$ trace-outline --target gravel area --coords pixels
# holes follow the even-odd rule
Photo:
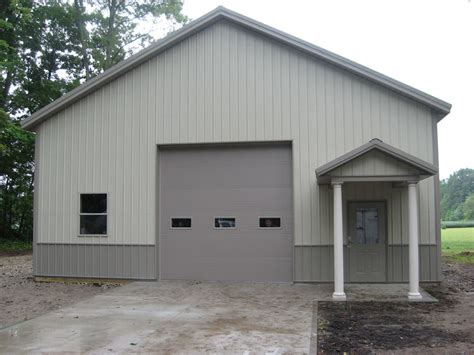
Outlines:
[[[32,254],[27,255],[7,256],[0,256],[0,329],[13,325],[19,322],[33,318],[48,312],[83,300],[105,291],[111,286],[105,285],[78,284],[66,283],[53,283],[35,282],[32,276]]]

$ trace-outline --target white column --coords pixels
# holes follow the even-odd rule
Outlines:
[[[343,236],[342,191],[342,183],[332,183],[333,187],[333,195],[334,201],[333,205],[334,209],[334,276],[334,288],[333,299],[338,300],[346,300],[346,295],[344,291],[344,271],[343,248]]]
[[[419,221],[418,201],[417,182],[408,182],[408,210],[409,217],[408,221],[409,227],[409,287],[408,298],[411,300],[421,299],[422,297],[419,291],[419,248],[418,244],[419,236]]]

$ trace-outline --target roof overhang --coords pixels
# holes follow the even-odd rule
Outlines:
[[[237,13],[223,7],[217,7],[216,9],[193,21],[134,55],[112,67],[96,77],[86,82],[33,114],[22,122],[22,127],[31,130],[40,123],[82,98],[143,63],[174,45],[220,20],[226,20],[315,57],[339,67],[428,106],[437,114],[439,120],[450,112],[451,104],[416,89],[343,57],[259,22]]]
[[[316,173],[318,184],[327,184],[337,182],[357,182],[366,181],[370,182],[383,181],[399,182],[414,181],[418,181],[437,174],[439,169],[434,165],[383,142],[376,138],[363,145],[317,168]],[[396,162],[400,162],[405,169],[399,169],[399,173],[390,172],[385,173],[386,169],[381,169],[381,171],[370,174],[358,174],[344,173],[341,168],[365,156],[367,156],[372,152],[379,152],[383,155]]]

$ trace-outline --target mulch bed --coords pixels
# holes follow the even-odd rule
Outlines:
[[[435,347],[445,346],[455,342],[467,341],[467,335],[459,332],[453,332],[431,326],[423,321],[422,315],[431,311],[436,304],[397,302],[319,302],[318,307],[319,322],[318,327],[318,342],[320,354],[346,352],[362,354],[371,353],[375,350],[380,349],[389,350],[406,348],[418,346]]]
[[[428,292],[438,299],[439,303],[380,302],[362,302],[358,301],[346,302],[318,302],[318,348],[320,354],[348,353],[355,354],[369,354],[381,352],[381,350],[419,349],[434,350],[438,348],[448,349],[455,343],[467,344],[468,348],[474,349],[474,340],[471,335],[463,331],[461,326],[456,329],[451,329],[432,320],[445,312],[452,312],[447,314],[451,314],[460,301],[460,295],[465,295],[474,291],[474,275],[472,266],[444,263],[443,268],[443,275],[444,281],[440,284],[428,284],[422,285]]]

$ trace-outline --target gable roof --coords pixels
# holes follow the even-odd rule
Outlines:
[[[413,167],[416,171],[418,176],[424,176],[426,177],[436,175],[438,172],[438,168],[434,165],[405,152],[388,144],[377,138],[374,138],[367,143],[317,168],[316,175],[319,183],[327,182],[325,178],[332,175],[330,174],[340,167],[353,161],[374,151],[378,151],[410,167]]]
[[[112,67],[94,78],[84,83],[31,115],[22,122],[23,129],[32,129],[42,122],[63,109],[136,67],[181,41],[221,20],[226,20],[315,57],[376,83],[430,107],[437,113],[440,119],[450,112],[451,104],[423,92],[343,57],[264,24],[222,7],[217,8],[198,19],[193,21],[134,55]]]

